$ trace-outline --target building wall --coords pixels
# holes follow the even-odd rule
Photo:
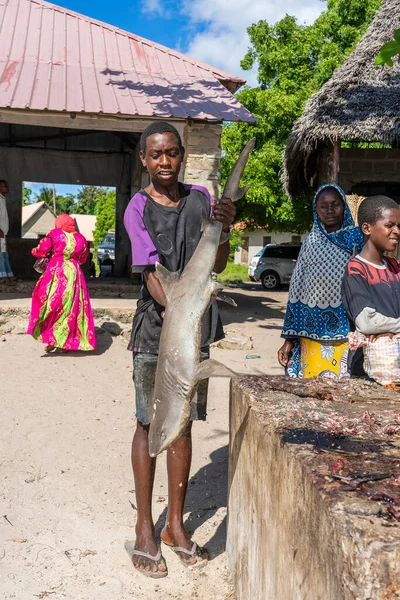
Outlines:
[[[36,239],[40,236],[46,235],[54,226],[55,219],[53,215],[47,206],[41,206],[39,210],[22,226],[22,230],[21,237],[24,238]]]
[[[256,229],[258,230],[243,233],[243,237],[248,236],[248,260],[244,262],[242,249],[239,248],[235,253],[234,260],[235,264],[249,264],[252,258],[268,243],[277,243],[275,244],[286,243],[296,241],[297,243],[299,236],[302,243],[307,235],[307,234],[300,235],[294,232],[272,232],[262,229]],[[270,241],[264,238],[271,238]],[[296,239],[293,239],[294,235]]]
[[[353,148],[342,148],[340,151],[340,164],[339,183],[346,193],[349,193],[354,185],[364,182],[400,182],[400,149],[377,149],[369,148],[365,149]]]

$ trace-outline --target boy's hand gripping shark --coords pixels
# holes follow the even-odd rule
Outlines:
[[[153,414],[149,435],[149,455],[154,457],[171,445],[184,431],[189,420],[192,400],[199,382],[212,376],[221,376],[234,377],[238,375],[218,361],[211,359],[200,362],[201,329],[203,317],[210,304],[221,292],[223,286],[214,281],[211,276],[219,244],[224,241],[222,223],[204,215],[203,220],[203,233],[195,252],[182,273],[169,271],[157,262],[156,271],[167,300],[160,340],[159,353],[155,380]],[[256,138],[252,138],[242,151],[227,180],[222,197],[237,201],[248,191],[249,185],[240,189],[239,184],[250,153],[254,148]]]

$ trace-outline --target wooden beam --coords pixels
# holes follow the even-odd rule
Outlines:
[[[341,140],[337,139],[333,141],[329,141],[326,147],[323,151],[322,159],[318,177],[318,184],[321,185],[328,183],[339,183],[340,163],[340,154]]]
[[[71,129],[79,129],[122,132],[129,132],[142,133],[150,123],[161,119],[155,118],[146,118],[116,115],[115,116],[98,114],[85,114],[65,112],[66,113],[59,113],[47,111],[39,111],[0,109],[0,123],[41,126]],[[181,129],[181,125],[187,122],[183,119],[180,120],[168,119],[168,122]]]

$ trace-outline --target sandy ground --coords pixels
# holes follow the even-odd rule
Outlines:
[[[164,547],[163,551],[170,572],[166,579],[154,580],[145,578],[134,570],[124,549],[124,541],[133,540],[136,515],[134,487],[130,463],[130,445],[135,422],[131,359],[123,340],[104,333],[99,338],[99,348],[96,354],[45,355],[42,346],[28,336],[8,334],[0,339],[0,351],[2,435],[0,442],[0,590],[2,599],[65,598],[73,600],[152,600],[156,596],[162,600],[190,598],[221,600],[234,597],[226,563],[225,546],[227,503],[228,411],[228,381],[219,379],[211,380],[207,423],[195,423],[193,461],[185,511],[187,527],[197,542],[209,549],[212,559],[205,569],[198,571],[185,570],[173,553]],[[230,294],[237,300],[238,308],[222,308],[227,331],[253,336],[253,350],[213,350],[212,355],[234,369],[243,372],[265,371],[270,373],[279,372],[275,359],[286,296],[286,292],[266,293],[258,286],[248,286],[248,290],[235,290]],[[154,498],[154,512],[159,533],[165,519],[167,500],[165,459],[161,457],[158,462]],[[261,358],[246,358],[249,354]]]

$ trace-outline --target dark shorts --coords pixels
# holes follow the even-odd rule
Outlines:
[[[133,353],[133,378],[135,389],[136,411],[136,419],[144,425],[150,424],[152,419],[153,405],[153,395],[158,355],[145,353]],[[190,420],[206,420],[207,406],[208,379],[201,381],[197,387],[197,391],[191,402],[191,411]],[[202,349],[200,356],[201,361],[209,359],[209,349]]]

